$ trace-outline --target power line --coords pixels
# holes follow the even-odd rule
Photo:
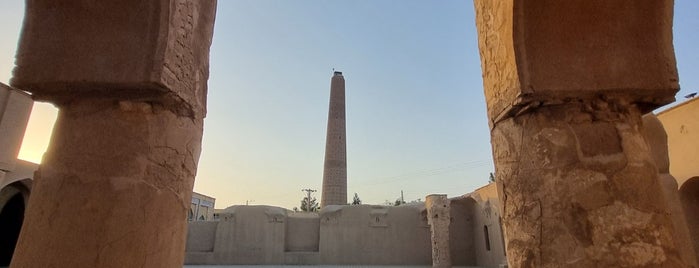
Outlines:
[[[311,194],[312,192],[316,192],[318,190],[312,189],[304,189],[300,190],[303,191],[307,192],[306,211],[311,212]]]
[[[367,182],[359,183],[359,187],[369,186],[388,183],[399,181],[411,180],[416,179],[422,178],[464,170],[487,165],[489,164],[489,160],[476,160],[448,166],[444,167],[430,169],[418,170],[394,176],[382,177],[372,179]]]

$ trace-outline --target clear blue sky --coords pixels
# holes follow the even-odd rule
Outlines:
[[[356,192],[365,203],[382,203],[386,200],[395,200],[404,190],[406,200],[415,200],[431,193],[461,195],[487,183],[488,173],[493,171],[472,2],[468,0],[420,1],[403,0],[319,1],[219,0],[214,40],[211,52],[211,77],[209,83],[209,112],[205,122],[204,143],[194,190],[215,197],[217,208],[246,203],[275,205],[290,208],[299,205],[303,188],[321,189],[330,78],[334,67],[345,74],[347,100],[348,198]],[[699,0],[676,0],[675,45],[682,89],[677,98],[699,90],[697,40]],[[22,18],[23,0],[0,1],[0,82],[7,82],[11,74],[14,52]],[[45,146],[54,112],[50,105],[37,105],[30,125],[24,157],[37,162],[37,155]]]

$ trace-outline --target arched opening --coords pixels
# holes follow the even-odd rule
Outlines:
[[[25,208],[24,198],[21,193],[16,193],[1,207],[0,216],[0,266],[9,266],[22,225]]]
[[[489,251],[491,250],[490,245],[490,237],[487,224],[483,226],[484,236],[485,248],[488,252]]]
[[[687,223],[687,225],[691,235],[691,239],[694,245],[695,252],[699,257],[699,177],[693,177],[685,182],[680,188],[680,197],[684,211]]]

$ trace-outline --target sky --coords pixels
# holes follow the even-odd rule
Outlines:
[[[205,121],[202,153],[194,190],[216,198],[217,209],[247,203],[279,206],[291,209],[299,206],[304,194],[301,189],[317,189],[315,196],[320,200],[330,80],[334,69],[343,72],[346,82],[348,202],[356,192],[364,204],[380,204],[397,199],[403,190],[405,201],[423,199],[428,194],[441,193],[457,197],[486,184],[493,167],[477,41],[473,4],[471,0],[367,0],[351,1],[225,0],[218,3],[211,59],[207,117]],[[686,94],[699,91],[698,17],[699,0],[675,0],[674,38],[681,88],[677,98],[680,103]],[[0,6],[0,82],[7,83],[10,78],[23,15],[24,0],[2,0]],[[34,107],[19,158],[39,162],[48,142],[57,111],[51,104],[37,103]]]

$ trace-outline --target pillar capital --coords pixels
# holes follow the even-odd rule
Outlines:
[[[546,0],[474,0],[475,5],[484,84],[490,120],[496,122],[518,113],[527,107],[550,103],[559,103],[568,99],[590,99],[602,94],[626,98],[646,111],[673,101],[679,87],[672,38],[673,1],[593,0],[572,0],[568,1]]]
[[[59,103],[79,95],[101,98],[132,99],[151,101],[161,101],[173,105],[178,112],[202,117],[205,113],[209,58],[209,49],[212,39],[216,0],[197,1],[193,0],[159,0],[151,1],[129,0],[72,1],[28,0],[22,33],[19,44],[14,75],[10,83],[15,87],[31,92],[37,100]]]

